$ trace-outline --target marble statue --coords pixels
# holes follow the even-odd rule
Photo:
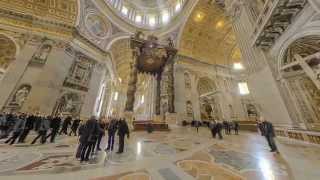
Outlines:
[[[9,104],[13,104],[19,107],[21,107],[25,101],[30,91],[30,88],[26,87],[28,86],[24,86],[20,88],[16,93],[13,98],[12,102]]]

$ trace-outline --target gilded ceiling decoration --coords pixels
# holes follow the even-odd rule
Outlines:
[[[102,17],[95,14],[89,14],[86,19],[85,23],[88,30],[92,35],[98,38],[104,38],[108,36],[111,32],[111,24],[104,20],[103,19]]]
[[[0,69],[5,70],[6,70],[11,62],[15,60],[16,48],[15,44],[8,38],[2,35],[0,35]]]
[[[3,9],[27,15],[31,15],[40,19],[52,20],[67,24],[71,26],[75,24],[77,16],[78,8],[77,4],[77,0],[0,0],[0,8]]]
[[[240,61],[241,57],[240,51],[236,45],[236,38],[233,31],[231,22],[226,16],[223,9],[215,3],[212,3],[208,0],[201,0],[194,9],[189,19],[186,24],[181,37],[180,43],[179,54],[190,57],[205,63],[213,64],[228,65],[233,62]]]

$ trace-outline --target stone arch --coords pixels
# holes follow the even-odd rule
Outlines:
[[[306,57],[315,53],[320,52],[320,35],[316,35],[318,36],[307,36],[300,38],[296,40],[291,44],[290,44],[286,50],[283,58],[281,64],[281,66],[285,65],[291,62],[295,61],[294,57],[294,54],[298,54],[302,57]]]
[[[9,37],[3,34],[0,34],[0,81],[8,69],[10,65],[13,61],[15,61],[17,53],[18,53],[18,47],[14,41]]]
[[[276,54],[275,57],[276,60],[278,73],[280,73],[280,70],[282,66],[282,62],[286,55],[287,50],[291,44],[292,45],[295,42],[305,37],[314,36],[320,36],[320,26],[316,25],[318,26],[307,27],[303,28],[299,33],[294,34],[290,34],[286,36],[287,37],[280,42],[279,41],[279,45],[275,46],[271,51],[270,54]]]
[[[314,75],[320,75],[320,64],[318,61],[320,60],[320,56],[310,56],[320,52],[320,33],[316,34],[310,34],[305,32],[297,35],[293,38],[289,39],[283,43],[283,48],[281,49],[278,61],[278,71],[279,75],[283,77],[282,82],[282,86],[287,93],[286,98],[288,106],[293,113],[297,115],[296,120],[298,123],[302,123],[307,128],[311,130],[316,130],[320,129],[320,91],[317,86],[318,80],[313,79]],[[305,61],[299,62],[295,62],[297,61],[294,55],[298,55],[303,58],[308,57],[314,57]],[[288,72],[296,74],[295,76],[285,76]],[[294,73],[296,72],[300,74]]]

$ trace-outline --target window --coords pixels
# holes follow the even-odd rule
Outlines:
[[[149,25],[151,26],[155,26],[156,24],[156,20],[155,16],[151,16],[153,15],[149,16]]]
[[[124,6],[123,6],[121,10],[122,14],[127,15],[128,15],[128,8]]]
[[[114,100],[117,101],[118,99],[118,92],[115,92]]]
[[[238,83],[238,84],[240,95],[246,95],[250,94],[250,92],[248,86],[246,82],[242,82]]]
[[[244,69],[243,65],[240,63],[234,63],[233,65],[233,69],[237,70],[241,70]]]
[[[170,19],[170,17],[168,11],[164,11],[162,14],[162,22],[164,23],[168,23]]]

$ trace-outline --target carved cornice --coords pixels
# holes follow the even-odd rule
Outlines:
[[[58,36],[62,36],[66,38],[68,38],[72,36],[72,32],[74,28],[75,27],[60,22],[48,20],[44,20],[31,15],[24,14],[10,11],[8,10],[0,9],[0,24],[31,31],[41,33],[47,33],[51,35]]]

